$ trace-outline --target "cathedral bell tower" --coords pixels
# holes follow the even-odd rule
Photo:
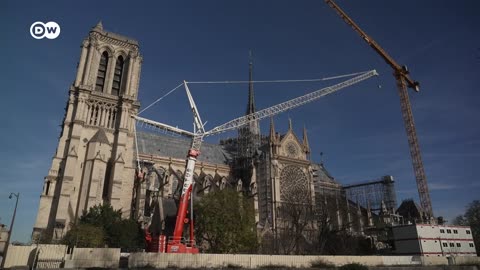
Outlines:
[[[45,239],[60,240],[72,224],[76,222],[83,212],[95,205],[109,203],[116,209],[121,209],[124,218],[130,217],[134,174],[134,141],[133,128],[134,122],[130,115],[137,113],[140,105],[137,99],[142,59],[137,41],[104,30],[101,21],[90,32],[87,38],[82,42],[80,59],[75,80],[69,90],[69,95],[58,145],[51,167],[45,179],[38,212],[32,237],[40,236]]]

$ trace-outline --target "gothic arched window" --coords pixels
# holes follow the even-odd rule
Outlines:
[[[103,92],[104,90],[106,74],[108,63],[108,54],[106,51],[102,53],[99,65],[96,82],[95,90],[98,91]]]
[[[112,95],[117,95],[117,97],[120,93],[120,92],[122,77],[124,62],[124,60],[122,56],[119,56],[117,59],[115,67],[113,82],[112,87]]]

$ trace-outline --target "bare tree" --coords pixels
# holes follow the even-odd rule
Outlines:
[[[311,197],[301,193],[290,193],[283,196],[283,201],[278,208],[277,223],[277,228],[278,232],[277,237],[277,242],[281,253],[286,254],[304,254],[309,243],[312,239],[312,235],[315,229],[314,222],[315,218],[314,211],[314,206],[312,203]]]

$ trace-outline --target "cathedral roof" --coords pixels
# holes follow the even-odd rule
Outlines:
[[[329,173],[323,165],[321,164],[311,163],[313,164],[311,164],[316,173],[314,175],[314,182],[316,177],[317,181],[324,182],[329,182],[331,183],[338,184],[335,180]]]
[[[185,159],[188,151],[191,145],[191,140],[189,139],[158,134],[154,134],[145,132],[137,132],[138,148],[139,153],[144,154],[176,158],[181,159]],[[202,143],[201,153],[198,159],[199,161],[214,164],[228,164],[232,157],[232,155],[226,150],[225,146],[207,143]]]
[[[425,212],[413,199],[408,199],[403,201],[396,211],[399,214],[408,219],[412,219],[412,218],[416,219],[420,219]]]

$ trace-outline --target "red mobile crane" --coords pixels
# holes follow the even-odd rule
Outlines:
[[[408,94],[407,87],[419,92],[419,82],[412,80],[409,76],[409,72],[405,66],[401,66],[381,47],[356,24],[333,0],[324,0],[328,5],[335,10],[340,17],[360,35],[367,44],[371,47],[392,67],[400,97],[401,110],[408,139],[409,147],[413,165],[421,206],[428,216],[425,219],[430,222],[433,217],[433,213],[432,206],[425,173],[423,164],[412,112]]]
[[[360,82],[378,74],[374,69],[373,71],[364,72],[357,76],[345,81],[329,87],[323,88],[307,94],[267,108],[245,116],[234,119],[214,128],[209,131],[205,131],[204,126],[188,87],[188,83],[184,81],[184,84],[194,119],[194,132],[187,131],[162,123],[140,117],[136,115],[131,115],[135,120],[156,128],[190,137],[192,137],[192,143],[187,155],[187,163],[185,169],[184,180],[178,209],[174,234],[168,241],[166,251],[168,253],[198,253],[199,251],[195,244],[194,237],[193,214],[192,204],[189,211],[189,200],[191,200],[193,187],[193,174],[197,157],[199,156],[202,142],[204,137],[236,129],[249,124],[250,122],[263,119],[303,105],[344,88]],[[183,237],[185,225],[189,225],[189,240]],[[139,177],[143,177],[143,173],[139,173]],[[137,171],[141,172],[140,165]],[[190,218],[186,217],[190,212]]]

